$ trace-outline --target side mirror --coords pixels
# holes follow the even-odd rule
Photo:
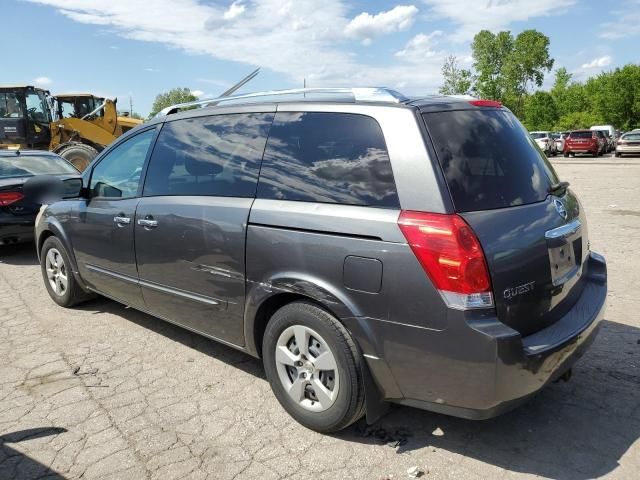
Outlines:
[[[43,175],[39,176],[35,176],[26,181],[23,187],[23,193],[26,199],[34,203],[44,204],[45,203],[49,204],[64,199],[83,197],[85,192],[84,191],[82,177],[78,176],[62,177]]]

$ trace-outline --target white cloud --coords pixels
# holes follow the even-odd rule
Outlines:
[[[416,7],[396,7],[386,12],[352,19],[343,0],[324,0],[320,9],[317,0],[254,0],[244,12],[232,21],[224,21],[224,14],[229,7],[204,2],[204,0],[150,0],[143,2],[125,0],[29,0],[33,2],[53,7],[62,14],[77,22],[100,26],[102,30],[133,40],[158,43],[190,53],[264,68],[287,75],[293,83],[302,84],[304,77],[310,86],[381,85],[397,88],[404,83],[408,94],[436,92],[440,81],[440,68],[418,68],[408,62],[392,62],[386,65],[369,65],[359,59],[349,50],[350,44],[345,42],[347,27],[352,24],[350,34],[361,40],[383,33],[393,33],[408,28],[415,16]]]
[[[581,69],[590,69],[601,68],[609,66],[612,62],[612,56],[607,55],[594,59],[590,62],[582,64]]]
[[[452,39],[459,41],[468,41],[477,33],[483,29],[494,31],[506,28],[512,23],[518,21],[525,21],[535,17],[556,15],[562,10],[575,4],[578,0],[423,0],[431,9],[430,13],[437,17],[450,19],[458,28]]]
[[[606,22],[601,25],[601,31],[599,37],[612,40],[631,37],[640,35],[640,0],[626,0],[615,9],[611,12],[614,18],[613,21]]]
[[[159,69],[155,68],[147,67],[148,68],[144,68],[144,71],[152,73],[156,73],[159,72]]]
[[[52,84],[52,79],[48,77],[44,76],[36,77],[33,81],[34,84],[38,86],[44,87],[48,86]]]
[[[204,91],[200,90],[191,90],[191,94],[198,98],[204,95]]]
[[[370,43],[374,38],[384,34],[391,33],[408,29],[413,23],[418,10],[415,6],[411,5],[407,6],[403,5],[399,5],[390,10],[373,15],[366,12],[361,13],[350,21],[346,27],[345,33],[348,37],[361,39],[365,44]]]
[[[231,20],[241,15],[245,12],[246,8],[244,4],[240,1],[234,1],[224,13],[222,17],[226,20]]]
[[[435,57],[438,53],[433,48],[435,43],[434,38],[441,36],[442,32],[438,30],[428,34],[421,33],[409,40],[403,49],[396,52],[395,56],[411,62],[421,63],[426,59]]]

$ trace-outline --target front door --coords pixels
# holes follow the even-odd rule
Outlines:
[[[143,194],[136,212],[135,232],[136,253],[140,283],[147,308],[153,314],[196,331],[239,346],[244,345],[243,322],[245,287],[245,242],[248,217],[255,194],[261,159],[273,113],[261,113],[217,115],[185,119],[168,122],[163,126],[150,159]]]
[[[93,168],[89,186],[90,198],[80,205],[71,233],[71,239],[82,278],[92,287],[101,293],[129,305],[144,308],[138,281],[135,258],[134,239],[134,220],[141,187],[141,176],[149,148],[156,133],[156,129],[150,129],[126,140],[109,151]]]

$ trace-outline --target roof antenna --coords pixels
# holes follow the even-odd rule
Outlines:
[[[229,96],[239,89],[251,80],[257,76],[260,71],[260,67],[258,67],[248,75],[221,94],[218,98],[225,97]]]

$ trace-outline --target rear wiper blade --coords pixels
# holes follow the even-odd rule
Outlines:
[[[563,192],[570,186],[570,183],[566,181],[562,181],[553,184],[549,187],[548,192],[549,194],[553,194]]]

